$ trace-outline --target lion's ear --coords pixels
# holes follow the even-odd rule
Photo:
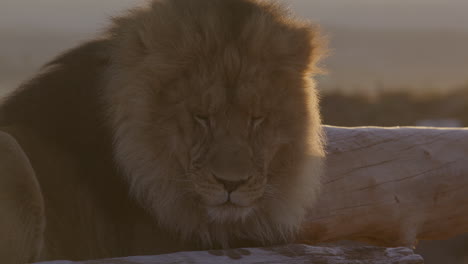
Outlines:
[[[136,44],[138,47],[142,55],[144,55],[148,53],[150,48],[150,44],[151,40],[148,39],[148,34],[147,34],[142,30],[144,29],[141,29],[137,30],[135,38]]]
[[[290,27],[284,31],[283,34],[279,34],[277,40],[272,43],[275,50],[274,52],[281,57],[285,66],[294,68],[292,70],[309,73],[310,74],[321,72],[321,70],[317,63],[325,56],[327,52],[326,48],[327,44],[326,38],[322,36],[318,27],[306,24],[301,26],[294,25],[292,31]]]
[[[115,39],[113,52],[114,54],[114,59],[119,60],[122,65],[132,66],[141,61],[149,52],[149,43],[148,34],[145,34],[144,29],[139,21],[135,21],[129,17],[116,17],[112,19],[113,25],[108,29],[108,33]],[[129,12],[136,15],[140,12],[137,10],[133,10]]]

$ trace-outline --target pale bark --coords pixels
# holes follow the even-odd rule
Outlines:
[[[182,252],[171,254],[152,256],[146,256],[76,262],[65,261],[49,262],[44,262],[40,264],[165,264],[169,263],[212,264],[240,264],[263,264],[267,263],[272,264],[291,264],[302,263],[321,264],[321,263],[334,264],[422,264],[423,260],[420,256],[416,255],[409,248],[390,248],[366,247],[344,248],[337,247],[333,248],[321,247],[315,247],[303,245],[287,245],[287,246],[267,248],[255,248],[224,250],[219,250],[192,252]]]
[[[323,192],[314,210],[309,213],[304,234],[306,239],[313,242],[335,241],[344,239],[365,241],[384,246],[413,246],[418,239],[443,239],[468,232],[468,129],[404,128],[379,128],[373,127],[351,128],[331,127],[327,126],[328,145],[327,171]]]

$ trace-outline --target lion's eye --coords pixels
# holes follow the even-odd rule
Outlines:
[[[195,121],[201,125],[205,127],[209,127],[210,121],[210,120],[209,116],[202,115],[198,114],[195,114],[194,117]]]
[[[255,116],[257,117],[252,117],[251,120],[251,126],[253,130],[254,130],[258,129],[260,125],[264,122],[265,118],[262,116]]]

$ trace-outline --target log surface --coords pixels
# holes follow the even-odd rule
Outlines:
[[[326,126],[328,141],[327,170],[323,192],[315,209],[310,212],[305,227],[304,238],[310,242],[327,242],[341,240],[359,240],[383,246],[412,246],[420,239],[444,239],[468,232],[468,129],[404,128],[381,128],[373,127],[347,128]]]
[[[197,264],[217,264],[221,263],[226,264],[263,264],[267,263],[274,264],[295,264],[299,263],[316,264],[405,264],[422,264],[423,260],[419,255],[415,255],[412,250],[405,248],[353,247],[355,248],[339,248],[315,247],[304,245],[295,244],[280,247],[262,248],[254,248],[189,252],[182,252],[171,254],[152,256],[146,256],[76,262],[65,261],[42,262],[39,264],[159,264],[176,263],[180,264],[184,263]]]

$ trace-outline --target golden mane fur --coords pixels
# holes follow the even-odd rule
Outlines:
[[[317,71],[316,64],[322,53],[316,28],[290,15],[283,7],[267,1],[245,0],[155,0],[148,6],[131,10],[125,15],[113,19],[113,26],[98,39],[66,53],[47,65],[41,74],[8,98],[1,110],[3,130],[13,135],[27,154],[36,173],[44,197],[46,229],[40,235],[43,253],[39,259],[113,257],[122,255],[151,254],[197,248],[201,249],[282,243],[294,239],[308,208],[312,206],[320,190],[323,152],[317,94],[311,76]],[[60,244],[70,240],[64,236],[75,236],[106,245],[106,250],[80,248],[75,250]],[[53,165],[36,150],[38,146],[57,158]],[[76,220],[70,210],[84,213]],[[67,196],[78,209],[67,207]],[[94,233],[85,225],[94,222]],[[165,242],[169,236],[175,242]],[[29,110],[17,113],[23,107]],[[143,231],[149,235],[139,237]],[[79,231],[66,233],[73,228]]]

